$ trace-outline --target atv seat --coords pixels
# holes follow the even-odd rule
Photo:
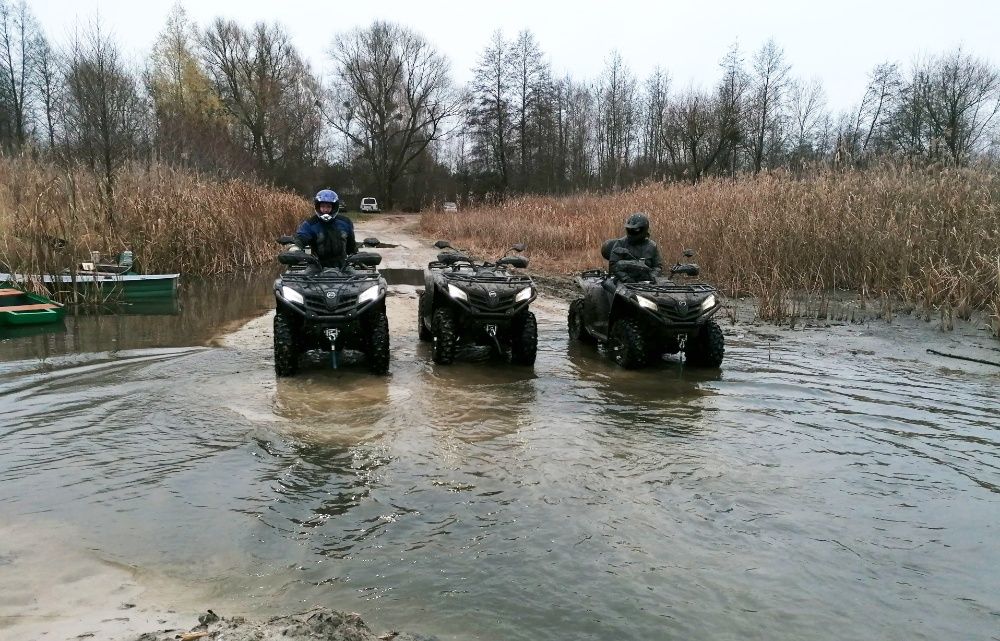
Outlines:
[[[448,265],[452,265],[458,262],[471,262],[471,259],[466,255],[456,252],[442,252],[437,255],[438,262]]]
[[[655,281],[652,269],[643,261],[639,260],[617,260],[612,267],[612,272],[615,277],[625,283],[648,282]]]

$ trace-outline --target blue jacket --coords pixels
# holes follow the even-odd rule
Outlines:
[[[303,222],[299,227],[295,235],[296,243],[303,248],[310,247],[312,251],[320,260],[324,267],[343,267],[346,263],[346,257],[357,252],[357,246],[352,220],[338,213],[330,222],[325,222],[315,215]]]

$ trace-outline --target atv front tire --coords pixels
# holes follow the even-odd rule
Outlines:
[[[457,332],[456,323],[453,312],[447,308],[440,308],[434,312],[432,321],[433,331],[433,341],[432,358],[435,363],[443,365],[451,364],[454,360],[457,342]]]
[[[434,338],[433,334],[426,326],[424,320],[428,313],[428,308],[430,304],[430,293],[425,290],[419,295],[418,304],[418,337],[420,341],[427,342],[431,342]]]
[[[633,319],[625,318],[617,321],[612,328],[609,346],[612,350],[615,361],[619,366],[629,369],[637,369],[646,365],[648,358],[646,337],[640,324]]]
[[[384,375],[388,373],[390,357],[390,348],[389,325],[385,309],[378,311],[373,320],[368,355],[370,372],[377,375]]]
[[[276,376],[281,377],[288,377],[297,374],[299,351],[293,325],[289,318],[280,312],[276,312],[274,319],[274,361]]]
[[[719,367],[723,360],[725,351],[723,331],[716,321],[709,321],[701,329],[697,336],[687,341],[685,348],[686,362],[692,366],[707,367]]]
[[[537,352],[537,323],[535,315],[530,311],[513,319],[511,326],[511,364],[531,366],[535,363]]]
[[[568,332],[571,340],[584,343],[594,343],[595,341],[591,334],[587,330],[585,326],[583,317],[584,303],[584,299],[580,298],[575,300],[570,304],[568,318]]]

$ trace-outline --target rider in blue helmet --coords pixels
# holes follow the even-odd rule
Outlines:
[[[333,190],[323,189],[317,193],[314,199],[314,214],[300,225],[295,235],[296,244],[301,248],[310,247],[313,254],[317,256],[324,267],[332,267],[343,268],[346,264],[346,257],[357,252],[357,245],[352,221],[339,213],[340,205],[339,197]]]

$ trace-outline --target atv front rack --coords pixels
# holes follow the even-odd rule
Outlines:
[[[517,274],[509,274],[505,276],[500,276],[476,272],[470,273],[453,272],[451,273],[443,273],[444,277],[450,280],[454,280],[472,283],[491,283],[496,284],[519,283],[529,284],[532,282],[529,276]]]
[[[689,293],[693,294],[710,293],[717,291],[714,287],[702,283],[686,284],[664,283],[629,283],[624,286],[630,289],[643,292],[654,293]]]
[[[297,270],[284,272],[281,276],[283,280],[294,281],[323,282],[340,282],[369,280],[377,278],[379,274],[375,269],[367,269],[365,270],[357,270],[350,273],[346,273],[335,270],[324,270],[320,272],[314,271],[303,271]]]

